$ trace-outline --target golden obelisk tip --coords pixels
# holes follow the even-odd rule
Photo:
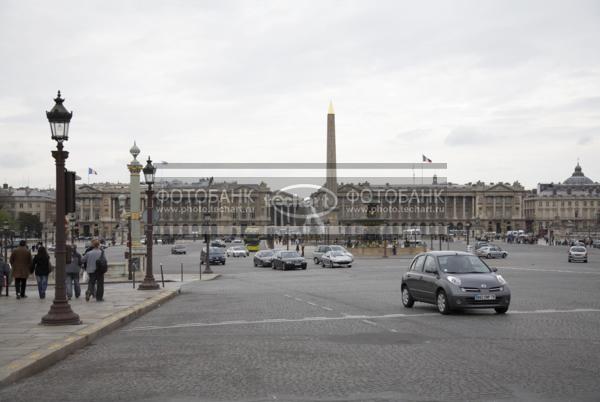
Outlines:
[[[328,109],[328,114],[335,114],[334,111],[332,101],[330,101]]]

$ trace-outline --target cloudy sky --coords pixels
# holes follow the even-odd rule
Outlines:
[[[600,181],[599,145],[600,125],[600,3],[596,1],[438,1],[201,1],[101,1],[0,1],[0,75],[0,179],[12,185],[47,186],[55,182],[49,128],[44,112],[52,107],[57,88],[62,91],[67,108],[73,110],[68,165],[86,179],[88,166],[99,172],[91,181],[128,181],[129,148],[136,139],[144,157],[173,162],[324,162],[327,105],[333,99],[337,123],[337,154],[339,162],[420,162],[423,153],[435,162],[448,162],[447,179],[453,182],[518,180],[530,188],[540,182],[565,180],[579,157],[585,174]]]

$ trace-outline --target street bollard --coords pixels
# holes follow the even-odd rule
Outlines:
[[[183,263],[181,263],[181,282],[183,282]]]
[[[163,289],[165,287],[164,280],[163,266],[164,265],[160,264],[160,268],[161,276],[162,285]]]

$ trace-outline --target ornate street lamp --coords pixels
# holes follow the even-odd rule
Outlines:
[[[143,170],[145,182],[148,186],[148,190],[146,191],[147,197],[147,211],[146,234],[146,244],[147,254],[146,259],[147,265],[146,270],[146,274],[143,281],[138,288],[140,290],[155,290],[159,288],[159,286],[156,282],[153,275],[153,263],[152,258],[153,236],[153,192],[152,185],[154,185],[156,168],[152,164],[150,157],[148,157],[147,163]]]
[[[66,214],[65,185],[65,161],[68,157],[68,152],[63,150],[63,142],[68,140],[69,125],[72,115],[63,105],[64,100],[58,92],[54,107],[46,113],[51,129],[51,138],[57,142],[57,150],[52,152],[56,167],[56,213],[55,260],[55,297],[52,305],[48,313],[42,317],[41,324],[46,325],[76,325],[81,323],[79,316],[73,312],[66,297],[65,284],[66,246],[64,219]]]
[[[206,196],[206,211],[204,212],[205,228],[206,226],[205,236],[206,246],[205,261],[206,265],[205,269],[203,273],[208,274],[212,274],[213,272],[210,267],[210,239],[211,235],[210,230],[210,187],[213,182],[214,177],[210,177],[208,180]]]
[[[470,242],[470,238],[471,224],[469,221],[466,225],[467,231],[467,239],[466,237],[467,247],[468,247]]]

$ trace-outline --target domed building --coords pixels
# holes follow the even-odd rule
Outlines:
[[[594,184],[593,180],[587,177],[583,174],[582,169],[578,162],[573,173],[569,178],[565,180],[563,184],[570,185],[581,185]]]
[[[540,183],[524,203],[526,223],[529,230],[544,236],[558,240],[571,239],[582,239],[590,237],[596,239],[600,237],[600,184],[585,176],[578,161],[571,176],[561,183]]]

